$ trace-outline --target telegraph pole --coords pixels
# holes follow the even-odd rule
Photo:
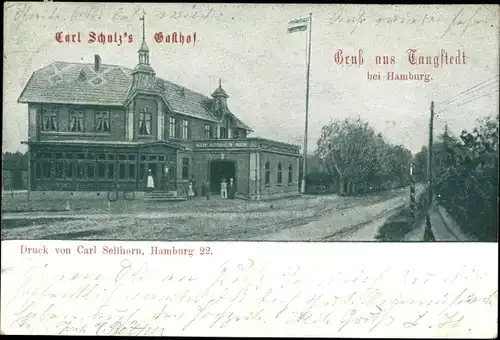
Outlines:
[[[305,179],[307,171],[307,152],[308,130],[308,122],[309,100],[309,89],[310,69],[311,49],[311,45],[312,17],[312,13],[309,13],[309,23],[308,28],[309,32],[308,45],[307,70],[307,74],[306,75],[307,79],[306,86],[306,105],[305,122],[304,145],[303,158],[304,156],[303,163],[303,174],[301,184],[301,193],[304,195],[306,190],[305,185]]]
[[[429,143],[428,147],[427,168],[428,192],[428,207],[426,217],[426,226],[424,234],[424,241],[435,241],[435,238],[431,228],[430,211],[432,206],[433,196],[433,188],[432,165],[432,157],[433,135],[433,130],[434,108],[434,103],[435,102],[431,101],[430,113],[429,130]]]
[[[415,182],[413,174],[414,168],[414,164],[412,163],[411,162],[409,171],[410,173],[410,210],[411,214],[412,222],[414,222],[416,218],[416,211],[415,206],[416,208],[415,195]]]

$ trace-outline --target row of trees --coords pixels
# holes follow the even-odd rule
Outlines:
[[[28,158],[27,153],[22,153],[18,151],[14,153],[10,152],[3,152],[2,157],[2,161],[3,169],[13,170],[16,169],[23,170],[27,170],[28,168]]]
[[[370,125],[360,119],[352,119],[334,120],[322,128],[321,135],[317,143],[317,150],[315,155],[320,166],[313,171],[318,173],[315,177],[329,178],[340,194],[357,194],[376,190],[387,189],[407,185],[409,180],[408,168],[412,160],[412,153],[401,145],[393,145],[386,141],[380,132],[378,135]],[[309,177],[313,174],[309,171]]]
[[[496,118],[490,117],[479,119],[476,126],[471,131],[463,130],[459,136],[452,135],[447,127],[437,137],[437,141],[433,145],[432,173],[434,180],[434,189],[437,199],[460,224],[463,230],[473,235],[481,241],[497,241],[498,208],[498,114]],[[423,147],[420,152],[416,154],[414,160],[416,168],[415,174],[418,180],[426,180],[427,162],[427,148]]]
[[[27,180],[28,160],[27,153],[15,152],[16,153],[6,152],[2,152],[2,189],[9,190],[23,190],[27,188]]]

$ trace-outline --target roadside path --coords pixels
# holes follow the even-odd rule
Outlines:
[[[448,213],[442,206],[435,204],[430,209],[431,228],[437,241],[454,241],[459,242],[474,241],[474,238],[463,233],[458,224]],[[416,228],[406,235],[405,241],[423,241],[426,223],[425,219]]]

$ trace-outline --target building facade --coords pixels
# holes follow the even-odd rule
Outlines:
[[[206,181],[213,193],[220,192],[220,181],[234,178],[238,198],[259,199],[298,194],[299,168],[299,146],[248,136],[253,130],[229,110],[227,101],[229,97],[220,84],[209,97],[157,77],[149,62],[149,49],[143,40],[139,53],[139,61],[134,70],[119,66],[103,64],[100,57],[96,54],[93,64],[62,62],[57,61],[33,73],[17,102],[28,104],[28,137],[29,165],[29,190],[46,192],[107,191],[115,187],[137,191],[145,190],[149,170],[153,175],[156,190],[185,194],[189,181],[194,181],[197,192]]]

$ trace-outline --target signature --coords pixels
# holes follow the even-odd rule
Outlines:
[[[441,37],[442,38],[446,36],[450,32],[455,29],[461,30],[460,33],[461,38],[471,27],[487,24],[491,22],[485,18],[480,18],[480,14],[485,13],[484,7],[478,7],[473,13],[472,15],[467,15],[462,7],[453,18],[444,32]],[[493,28],[493,23],[489,25]]]
[[[356,14],[348,13],[342,8],[336,11],[329,19],[330,24],[341,25],[347,26],[351,28],[350,33],[352,34],[357,32],[360,26],[367,25],[371,27],[378,26],[382,26],[386,27],[400,25],[415,27],[434,26],[433,28],[437,30],[441,27],[445,27],[443,32],[439,38],[443,38],[448,35],[459,33],[460,38],[473,28],[479,26],[490,27],[494,27],[495,20],[493,18],[496,13],[484,6],[478,6],[473,11],[468,10],[464,7],[460,8],[450,19],[442,13],[428,12],[419,11],[415,12],[383,14],[378,14],[370,13],[364,9],[360,9]]]
[[[5,9],[12,13],[11,16],[17,30],[31,21],[55,21],[59,22],[63,21],[70,22],[87,20],[94,21],[108,20],[112,22],[125,23],[135,21],[144,13],[150,14],[150,17],[154,20],[177,20],[181,19],[204,20],[218,20],[223,16],[222,12],[218,11],[212,7],[194,4],[183,9],[173,10],[164,10],[159,6],[152,9],[151,13],[147,13],[144,7],[139,5],[132,7],[128,6],[120,7],[116,9],[106,9],[104,6],[92,5],[87,4],[68,7],[63,5],[55,4],[51,4],[50,6],[26,3],[6,4]]]

